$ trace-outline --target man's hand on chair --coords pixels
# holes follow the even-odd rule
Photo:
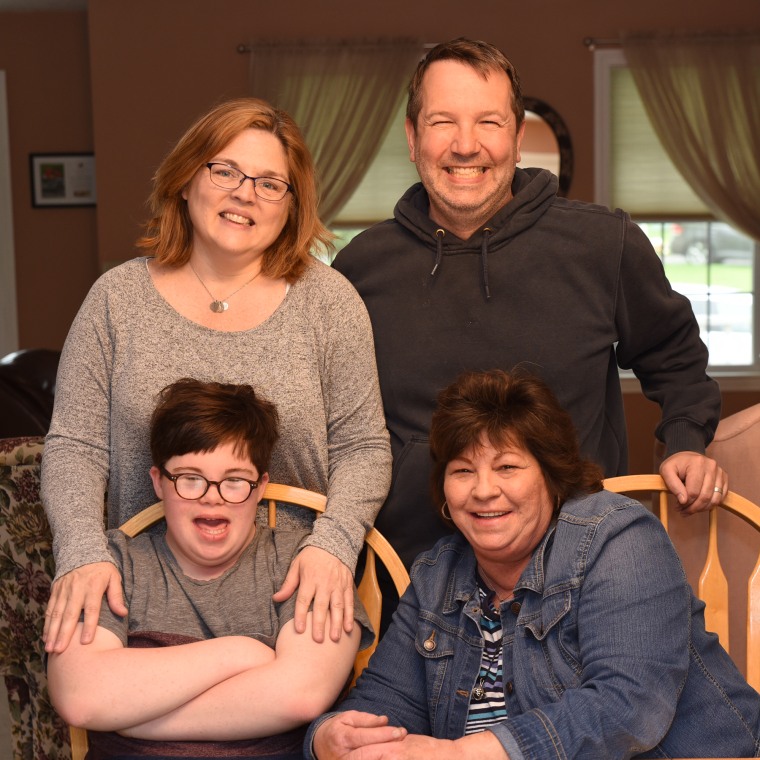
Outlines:
[[[728,475],[714,460],[695,452],[678,452],[665,459],[660,466],[659,470],[668,488],[676,497],[679,510],[684,514],[688,515],[709,509],[719,504],[729,489]]]

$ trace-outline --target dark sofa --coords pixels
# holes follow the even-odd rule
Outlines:
[[[9,354],[0,360],[0,438],[10,438],[24,436],[44,436],[47,432],[52,414],[57,371],[60,355],[59,351],[47,349],[26,349]]]

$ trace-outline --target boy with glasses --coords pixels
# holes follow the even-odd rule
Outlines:
[[[278,417],[274,405],[258,397],[249,385],[230,385],[186,379],[165,387],[151,421],[152,479],[157,496],[164,501],[166,532],[144,533],[131,539],[119,531],[109,531],[109,549],[122,574],[129,613],[124,619],[113,614],[104,600],[94,643],[83,646],[77,634],[66,651],[50,656],[48,672],[53,703],[67,722],[90,730],[90,758],[168,755],[183,757],[300,757],[304,725],[332,705],[346,683],[359,645],[370,641],[368,620],[356,598],[356,618],[360,624],[337,642],[327,637],[319,644],[311,636],[311,612],[306,633],[294,632],[295,596],[279,605],[271,601],[308,530],[273,530],[256,522],[256,506],[263,496],[272,448],[278,436]]]

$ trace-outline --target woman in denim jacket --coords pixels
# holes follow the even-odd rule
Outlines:
[[[431,429],[434,489],[444,517],[458,532],[415,560],[409,587],[370,664],[338,712],[316,720],[307,736],[306,755],[325,760],[343,757],[380,758],[489,758],[531,759],[760,756],[760,696],[745,682],[714,634],[705,632],[702,602],[693,596],[675,551],[659,520],[637,502],[602,490],[599,468],[581,459],[572,422],[543,382],[526,375],[494,371],[466,374],[441,393]]]

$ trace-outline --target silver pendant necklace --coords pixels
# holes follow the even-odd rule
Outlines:
[[[478,680],[472,691],[472,698],[476,701],[482,701],[486,696],[486,681],[495,680],[498,673],[502,652],[500,645],[497,645],[492,654],[488,652],[488,641],[484,639],[484,648]],[[498,608],[503,600],[494,588],[497,584],[493,583],[478,564],[478,571],[481,577],[478,583],[481,600],[481,608],[491,603],[490,599],[494,596],[498,603],[492,607],[498,614]],[[482,581],[487,582],[487,588],[482,586]],[[481,612],[482,616],[487,617],[486,612]],[[483,661],[487,662],[487,667],[483,666]]]
[[[475,701],[482,701],[486,695],[486,680],[490,682],[492,675],[494,679],[498,671],[499,658],[500,652],[497,650],[496,654],[492,656],[486,656],[488,663],[488,668],[486,669],[481,666],[478,683],[472,690],[472,696]],[[496,665],[496,670],[493,669]]]
[[[200,283],[206,291],[212,300],[209,306],[210,310],[215,313],[221,313],[229,309],[228,299],[244,288],[252,282],[262,273],[261,269],[252,277],[223,299],[217,299],[210,291],[194,268],[191,262],[187,262]]]

